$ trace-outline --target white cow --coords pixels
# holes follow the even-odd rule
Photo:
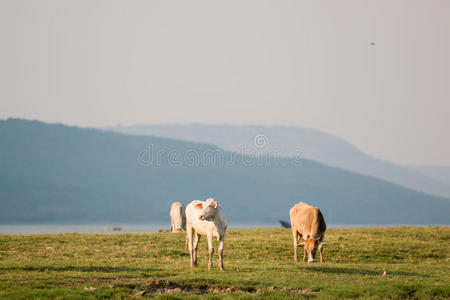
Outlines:
[[[170,212],[171,224],[171,231],[174,232],[184,231],[186,228],[186,223],[185,210],[183,204],[180,202],[173,202],[171,206]]]
[[[214,252],[213,243],[213,237],[217,238],[219,242],[218,252],[219,256],[219,266],[220,270],[224,271],[222,258],[225,235],[227,228],[227,223],[224,211],[217,201],[212,198],[209,198],[205,201],[195,200],[186,206],[186,226],[188,245],[190,256],[190,263],[191,267],[196,267],[197,263],[197,251],[200,235],[207,235],[209,258],[208,268],[211,269],[213,265],[212,262],[212,256]]]

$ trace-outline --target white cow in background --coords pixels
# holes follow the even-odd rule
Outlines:
[[[186,228],[186,221],[185,210],[183,204],[180,202],[173,202],[171,206],[170,212],[171,224],[171,232],[177,232],[184,231]]]
[[[195,200],[186,206],[186,228],[190,258],[190,263],[191,267],[196,267],[197,263],[197,253],[198,243],[201,235],[207,236],[209,255],[209,259],[208,268],[211,269],[213,265],[212,258],[214,252],[213,243],[213,236],[219,241],[218,251],[219,259],[219,266],[220,270],[224,271],[222,258],[223,252],[225,234],[227,229],[227,223],[224,211],[217,201],[212,198],[209,198],[205,201]]]

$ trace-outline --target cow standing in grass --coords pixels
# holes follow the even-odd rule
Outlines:
[[[308,252],[308,262],[315,262],[316,251],[319,250],[320,254],[320,261],[323,262],[323,243],[326,226],[324,218],[320,210],[316,207],[300,202],[290,209],[290,216],[293,239],[294,251],[294,259],[296,263],[298,261],[297,254],[297,247],[304,245],[304,254],[303,261],[306,262],[306,255]],[[300,238],[303,238],[304,242],[298,245]]]
[[[223,271],[224,270],[222,257],[224,244],[225,235],[227,228],[227,223],[224,211],[217,201],[212,198],[209,198],[205,201],[195,200],[186,206],[186,228],[190,258],[190,263],[191,267],[196,267],[197,263],[197,252],[198,244],[201,235],[206,235],[208,243],[209,259],[208,268],[211,269],[213,265],[212,258],[214,252],[213,243],[214,236],[219,242],[218,250],[219,260],[219,269]]]
[[[185,210],[183,204],[180,202],[173,202],[171,206],[170,212],[171,224],[171,232],[176,232],[185,231],[186,227],[186,223]]]

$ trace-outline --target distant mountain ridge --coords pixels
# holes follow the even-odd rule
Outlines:
[[[422,173],[430,178],[445,184],[450,185],[450,166],[409,166],[409,168]]]
[[[450,183],[438,180],[429,173],[416,169],[398,165],[374,158],[364,153],[348,142],[338,137],[314,129],[293,127],[248,125],[237,126],[233,125],[181,124],[155,125],[116,126],[107,129],[123,133],[139,135],[151,135],[178,139],[196,142],[213,144],[226,150],[241,152],[246,151],[250,153],[257,151],[264,153],[288,156],[301,154],[307,159],[313,160],[327,165],[344,169],[366,175],[373,176],[419,191],[439,196],[450,198]],[[255,139],[259,137],[262,145],[255,145]]]
[[[170,203],[176,201],[187,203],[195,199],[204,199],[211,196],[217,199],[225,209],[229,223],[274,223],[287,218],[290,207],[301,201],[320,207],[328,224],[449,224],[450,200],[416,192],[388,182],[320,164],[304,159],[298,164],[288,160],[285,164],[270,163],[270,158],[264,164],[252,163],[252,156],[237,155],[212,145],[187,142],[172,139],[149,136],[139,136],[17,119],[0,120],[0,223],[59,222],[79,223],[83,222],[168,223]],[[218,160],[212,162],[203,159],[212,153]]]

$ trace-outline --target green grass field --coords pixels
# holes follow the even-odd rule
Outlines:
[[[185,237],[184,233],[126,234],[109,235],[73,234],[14,236],[0,236],[0,297],[15,299],[50,298],[109,298],[154,297],[158,299],[198,298],[205,299],[240,298],[244,299],[353,298],[377,299],[382,298],[396,299],[415,298],[427,299],[440,298],[450,298],[450,227],[395,227],[385,228],[330,229],[326,232],[323,264],[294,263],[290,229],[251,229],[229,230],[225,241],[224,260],[225,272],[220,272],[217,267],[217,250],[214,258],[215,268],[208,271],[206,238],[202,237],[199,247],[199,268],[190,269],[188,252],[184,247]]]

